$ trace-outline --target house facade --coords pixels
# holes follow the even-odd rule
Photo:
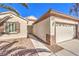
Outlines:
[[[78,28],[79,24],[78,26],[79,20],[73,17],[63,14],[62,13],[51,10],[48,11],[48,12],[43,15],[40,19],[33,24],[33,34],[41,39],[46,42],[50,44],[51,45],[62,42],[77,38],[78,38],[78,37],[79,33],[78,35],[79,26]]]
[[[5,38],[9,39],[18,38],[27,37],[27,21],[22,18],[18,16],[15,16],[17,15],[12,12],[1,12],[0,15],[0,39],[7,39]]]

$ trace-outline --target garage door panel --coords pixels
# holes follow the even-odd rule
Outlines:
[[[73,37],[74,39],[75,34],[74,36],[75,32],[75,26],[73,25],[68,25],[64,24],[66,25],[62,24],[61,23],[61,27],[59,23],[56,27],[56,40],[57,44],[59,42],[61,42],[72,39]]]

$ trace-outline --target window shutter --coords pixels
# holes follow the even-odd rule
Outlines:
[[[7,22],[5,25],[5,32],[8,33],[9,33],[9,24]]]
[[[4,32],[4,26],[0,26],[0,33]]]
[[[16,22],[16,32],[19,33],[20,31],[20,23]]]

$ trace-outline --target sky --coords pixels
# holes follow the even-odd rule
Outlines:
[[[72,7],[72,3],[28,3],[28,8],[26,8],[19,4],[15,3],[11,4],[6,4],[4,5],[8,5],[14,8],[19,12],[22,17],[32,16],[36,16],[34,17],[39,18],[50,9],[61,12],[62,13],[69,14],[69,8]],[[8,10],[1,8],[0,7],[0,12],[8,11]]]

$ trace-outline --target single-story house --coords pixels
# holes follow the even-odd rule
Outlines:
[[[46,13],[37,21],[33,24],[33,34],[41,39],[46,42],[50,44],[51,45],[65,41],[70,40],[76,38],[78,38],[78,34],[79,36],[78,31],[79,33],[78,29],[79,31],[78,24],[79,26],[78,22],[79,24],[79,19],[73,17],[59,12],[55,11],[54,11],[50,9],[50,10]]]
[[[0,15],[0,39],[3,39],[1,40],[6,39],[18,38],[27,37],[27,21],[20,17],[15,14],[16,13],[10,12],[1,12]]]

